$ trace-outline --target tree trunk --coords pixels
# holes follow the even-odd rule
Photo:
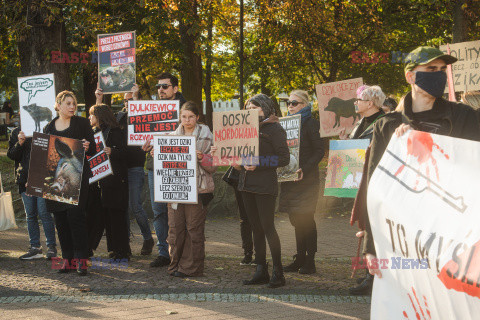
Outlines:
[[[179,13],[182,16],[179,22],[179,28],[181,40],[183,48],[183,59],[180,72],[181,78],[181,90],[186,100],[192,100],[199,106],[200,120],[205,121],[202,105],[202,72],[201,57],[195,50],[197,46],[199,37],[199,18],[197,12],[198,4],[196,0],[183,1],[184,6],[180,7]]]
[[[96,64],[89,64],[91,63],[83,65],[83,84],[85,104],[87,114],[90,107],[94,105],[96,102],[95,92],[97,88],[98,76],[98,68]]]
[[[18,50],[22,76],[29,76],[50,73],[54,73],[55,77],[55,85],[56,93],[71,89],[69,70],[69,65],[66,63],[52,63],[51,51],[58,51],[63,52],[67,51],[66,40],[65,23],[56,20],[47,25],[48,10],[44,9],[38,9],[38,5],[33,0],[29,6],[27,16],[27,29],[17,38]]]
[[[244,64],[244,47],[243,49],[244,35],[243,33],[244,29],[244,1],[240,0],[240,26],[239,49],[239,96],[240,108],[243,109],[244,105],[244,89],[243,91],[244,83],[244,78],[243,74]]]
[[[211,10],[209,12],[208,22],[206,56],[205,77],[205,81],[204,90],[206,101],[206,123],[213,131],[213,106],[211,96],[212,72],[212,52],[213,30],[213,14]]]
[[[462,42],[466,41],[467,33],[467,23],[465,11],[463,7],[466,1],[464,0],[457,0],[455,2],[453,16],[453,28],[452,32],[453,34],[452,39],[452,43]]]

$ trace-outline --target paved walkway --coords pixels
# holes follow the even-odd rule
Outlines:
[[[127,319],[146,318],[185,319],[293,319],[365,319],[369,317],[369,298],[348,296],[348,288],[356,283],[350,277],[350,259],[356,252],[355,228],[348,226],[348,217],[334,215],[330,217],[317,217],[319,253],[316,260],[317,273],[313,275],[286,274],[287,286],[276,289],[269,289],[264,286],[243,287],[240,280],[250,278],[254,270],[252,266],[240,266],[239,262],[242,257],[238,220],[231,219],[208,220],[206,226],[206,264],[204,277],[181,279],[170,277],[164,268],[151,268],[147,265],[155,256],[139,256],[142,240],[136,224],[132,221],[132,225],[135,236],[131,243],[134,256],[126,268],[105,269],[111,265],[89,269],[88,277],[80,277],[73,273],[58,275],[47,260],[21,261],[17,258],[25,252],[28,242],[27,232],[22,224],[19,229],[0,232],[0,314],[5,318],[55,319],[69,317],[94,318],[123,317]],[[289,263],[295,251],[294,233],[287,216],[281,215],[276,218],[285,264]],[[106,246],[103,240],[95,256],[106,259]]]

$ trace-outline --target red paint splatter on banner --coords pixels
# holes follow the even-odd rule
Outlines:
[[[480,298],[480,240],[470,247],[466,247],[461,243],[454,249],[451,260],[446,263],[440,272],[438,276],[447,289],[452,289],[459,292],[463,292],[473,297]],[[456,254],[463,249],[466,249],[460,254]]]
[[[415,314],[417,320],[427,320],[431,319],[431,314],[429,310],[427,300],[425,296],[423,296],[424,301],[425,313],[423,307],[418,299],[417,294],[414,288],[412,286],[411,289],[414,299],[412,299],[412,295],[410,293],[406,293],[409,298],[411,305],[414,310]],[[403,314],[403,315],[406,319],[410,319],[406,311],[404,309]]]

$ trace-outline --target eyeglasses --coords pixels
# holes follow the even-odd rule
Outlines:
[[[357,99],[354,101],[354,103],[358,103],[360,101],[369,101],[371,100]]]
[[[169,84],[156,84],[156,88],[159,88],[157,89],[161,88],[165,90],[169,88],[168,87],[172,86],[173,88],[173,85]]]
[[[303,103],[295,100],[291,101],[287,101],[287,108],[290,104],[291,105],[294,107],[295,107],[300,104],[301,104]]]

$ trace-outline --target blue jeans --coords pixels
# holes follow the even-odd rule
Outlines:
[[[143,167],[134,167],[128,169],[129,200],[129,204],[130,210],[134,213],[138,226],[139,226],[144,240],[148,240],[152,239],[151,231],[148,220],[148,216],[143,208],[141,199],[141,195],[143,188],[145,173]],[[130,230],[130,220],[128,217],[128,227]]]
[[[154,215],[154,219],[153,223],[156,234],[158,240],[157,244],[159,253],[159,255],[169,258],[168,245],[166,240],[168,235],[168,220],[167,203],[154,202],[154,173],[152,170],[148,170],[148,180],[150,192],[150,196],[152,208]]]
[[[38,248],[41,246],[40,241],[40,230],[38,220],[38,216],[41,219],[46,239],[46,243],[47,247],[56,247],[55,226],[54,221],[51,214],[47,210],[45,200],[42,198],[27,195],[24,191],[21,195],[25,210],[27,219],[27,226],[29,237],[30,242],[30,246]]]

